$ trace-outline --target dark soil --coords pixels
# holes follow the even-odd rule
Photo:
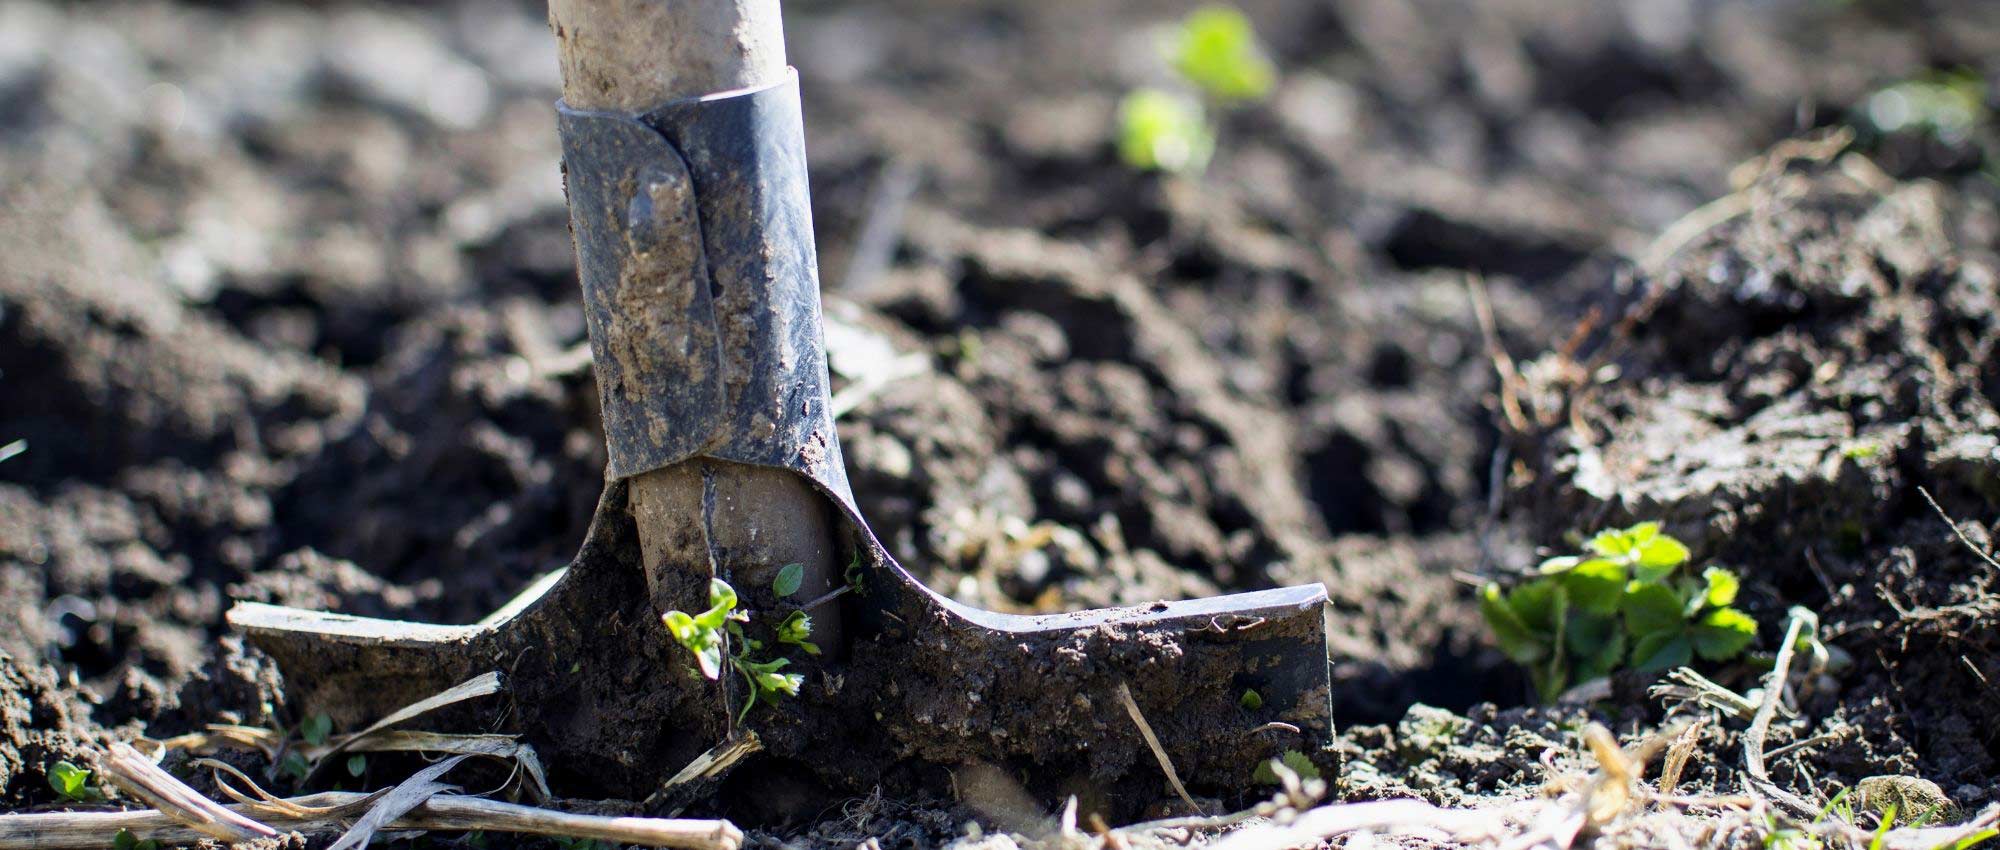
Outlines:
[[[1988,552],[2000,530],[2000,230],[1990,117],[1964,136],[1873,130],[1869,93],[1941,68],[2000,75],[2000,10],[1982,2],[1245,1],[1284,73],[1273,98],[1223,115],[1218,158],[1198,181],[1130,173],[1108,143],[1120,94],[1160,78],[1151,40],[1181,3],[888,2],[786,4],[792,62],[801,69],[835,389],[861,389],[839,428],[860,507],[894,555],[944,594],[997,611],[1054,611],[1324,581],[1333,597],[1337,792],[1353,799],[1412,794],[1452,803],[1532,789],[1587,715],[1643,737],[1668,711],[1629,676],[1593,707],[1533,708],[1524,677],[1492,649],[1470,598],[1475,580],[1522,571],[1572,532],[1659,518],[1703,557],[1740,569],[1767,654],[1788,606],[1812,607],[1848,663],[1811,688],[1772,744],[1854,729],[1776,760],[1777,779],[1806,792],[1891,772],[1925,776],[1975,811],[2000,780],[2000,614]],[[366,615],[470,624],[576,553],[603,488],[604,458],[557,164],[554,47],[537,4],[139,3],[0,6],[0,443],[27,441],[0,473],[0,806],[52,804],[44,770],[114,737],[174,735],[216,721],[297,721],[269,661],[228,634],[221,614],[240,598]],[[694,801],[785,838],[931,847],[980,815],[940,788],[789,807],[729,796]],[[1714,724],[1689,784],[1734,791],[1740,724]],[[1522,379],[1503,387],[1468,293],[1476,276]],[[916,186],[882,254],[858,237],[912,175]],[[1796,139],[1854,126],[1853,158]],[[1713,677],[1740,690],[1762,669],[1754,658]],[[559,793],[597,797],[585,771],[564,770]]]

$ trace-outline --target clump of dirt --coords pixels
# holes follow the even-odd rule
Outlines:
[[[112,736],[90,723],[76,688],[58,683],[54,671],[44,666],[22,666],[11,654],[0,650],[0,790],[0,803],[13,808],[50,796],[48,772],[57,762],[65,761],[92,769]]]
[[[1789,605],[1812,608],[1846,665],[1807,698],[1797,735],[1835,733],[1811,758],[1783,758],[1778,771],[1806,784],[1849,786],[1870,773],[1902,772],[1939,781],[1962,807],[1984,805],[2000,732],[1989,709],[1992,677],[2000,676],[2000,646],[1990,640],[1994,506],[2000,502],[2000,418],[1984,377],[2000,343],[2000,282],[1992,257],[1967,237],[1993,229],[1996,211],[1988,197],[1891,179],[1834,139],[1783,146],[1755,165],[1755,179],[1711,208],[1722,212],[1653,270],[1623,278],[1628,320],[1579,366],[1562,366],[1558,354],[1524,368],[1523,398],[1564,403],[1545,432],[1530,430],[1510,510],[1552,543],[1566,532],[1659,518],[1700,555],[1741,570],[1749,581],[1745,606],[1765,624],[1766,647]],[[1568,375],[1585,380],[1563,388],[1535,380]]]

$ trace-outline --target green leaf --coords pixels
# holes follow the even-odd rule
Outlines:
[[[722,657],[721,645],[722,641],[720,624],[709,625],[680,611],[669,611],[662,618],[671,636],[695,656],[702,675],[711,680],[719,679]]]
[[[1741,653],[1755,637],[1758,626],[1753,619],[1733,608],[1716,608],[1704,614],[1692,631],[1695,649],[1706,659],[1713,661],[1727,660]]]
[[[51,788],[64,799],[76,802],[85,802],[96,796],[95,791],[88,785],[92,772],[64,759],[50,767],[47,773]]]
[[[1545,639],[1539,638],[1535,634],[1503,596],[1498,584],[1490,583],[1481,588],[1479,602],[1482,613],[1494,634],[1496,644],[1509,659],[1521,664],[1531,664],[1544,658],[1548,651]]]
[[[365,755],[360,754],[350,755],[346,762],[346,768],[350,775],[357,778],[362,776],[366,769],[367,759]]]
[[[1159,170],[1189,174],[1198,173],[1205,167],[1214,149],[1214,137],[1201,104],[1189,97],[1157,89],[1144,88],[1128,93],[1120,103],[1118,150],[1122,161],[1138,170]]]
[[[1275,84],[1276,70],[1259,45],[1251,21],[1239,11],[1228,6],[1212,5],[1194,11],[1182,23],[1172,46],[1173,65],[1179,73],[1210,96],[1219,100],[1252,100],[1264,98]]]
[[[1708,606],[1716,608],[1725,608],[1733,604],[1739,594],[1740,580],[1733,572],[1719,567],[1708,567],[1703,573],[1705,587],[1703,598]]]
[[[663,621],[672,636],[678,641],[685,645],[693,641],[700,628],[692,617],[681,611],[675,610],[666,613],[663,617]]]
[[[1644,672],[1656,672],[1686,665],[1692,661],[1692,645],[1687,633],[1677,628],[1672,630],[1655,632],[1638,636],[1633,646],[1632,659],[1632,669]]]
[[[1686,621],[1682,600],[1672,589],[1664,585],[1634,581],[1628,586],[1621,604],[1628,632],[1636,637],[1664,631],[1681,631]]]
[[[1687,561],[1691,554],[1688,548],[1675,538],[1662,534],[1657,534],[1636,545],[1633,556],[1642,573],[1657,572],[1664,575]]]
[[[1545,575],[1550,575],[1562,573],[1575,568],[1584,560],[1577,555],[1553,557],[1545,560],[1538,566],[1538,573]]]
[[[1634,561],[1642,546],[1656,538],[1660,527],[1658,522],[1643,522],[1622,530],[1607,530],[1599,533],[1586,543],[1587,548],[1601,556],[1629,561]]]
[[[1553,636],[1557,626],[1567,613],[1568,603],[1567,596],[1559,582],[1551,580],[1531,581],[1507,593],[1507,603],[1533,632]]]
[[[1571,655],[1578,657],[1588,657],[1598,652],[1603,645],[1622,635],[1617,619],[1612,616],[1580,611],[1570,614],[1564,630],[1565,645]]]
[[[139,840],[129,829],[121,829],[114,835],[113,842],[114,850],[158,850],[159,844],[156,839]]]
[[[1613,626],[1603,641],[1595,646],[1593,651],[1577,652],[1577,662],[1574,676],[1579,682],[1610,675],[1625,659],[1627,644],[1626,634]]]
[[[804,576],[804,567],[800,562],[786,565],[780,569],[772,584],[772,589],[778,598],[787,598],[798,592],[803,582]]]
[[[1319,769],[1306,754],[1297,750],[1287,750],[1280,756],[1280,760],[1283,765],[1290,769],[1302,779],[1321,779],[1322,775]]]
[[[811,617],[801,610],[790,613],[776,628],[777,639],[781,643],[800,646],[810,655],[820,655],[820,648],[809,640],[812,624]]]
[[[704,630],[719,630],[733,618],[739,600],[736,593],[730,585],[720,579],[712,579],[710,586],[710,608],[692,618],[695,625]]]
[[[280,771],[293,777],[294,781],[303,782],[310,771],[310,765],[300,752],[294,750],[287,753],[279,765]]]
[[[719,609],[726,612],[733,611],[738,605],[738,595],[730,584],[720,578],[712,578],[709,587],[709,600],[711,609]]]
[[[1246,710],[1254,711],[1259,709],[1264,705],[1264,701],[1260,694],[1254,689],[1246,689],[1239,699],[1239,705]]]
[[[1628,580],[1628,571],[1623,564],[1610,559],[1596,558],[1580,563],[1562,575],[1561,580],[1568,593],[1570,602],[1577,608],[1596,614],[1612,614],[1618,611],[1623,593]]]
[[[332,722],[327,714],[322,713],[307,717],[302,723],[300,729],[302,738],[309,744],[316,746],[325,744],[331,732]]]

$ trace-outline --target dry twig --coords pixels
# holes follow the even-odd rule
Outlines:
[[[1961,542],[1971,551],[1995,569],[2000,571],[2000,563],[1993,556],[1979,548],[1968,536],[1957,522],[1949,515],[1943,509],[1928,490],[1920,485],[1917,489],[1927,502],[1949,526]]]
[[[1752,790],[1785,805],[1800,816],[1815,817],[1818,811],[1811,803],[1780,787],[1769,778],[1764,748],[1770,725],[1776,714],[1790,671],[1798,639],[1808,628],[1817,629],[1817,616],[1807,609],[1794,606],[1788,617],[1788,627],[1771,672],[1765,681],[1762,701],[1745,736],[1744,749],[1746,773]]]
[[[121,742],[112,744],[106,762],[107,777],[122,790],[152,806],[177,822],[208,836],[229,843],[240,843],[263,837],[273,837],[279,834],[275,829],[232,811],[207,798],[164,770],[131,746]]]
[[[1191,797],[1178,775],[1174,765],[1136,703],[1127,684],[1120,681],[1116,692],[1163,771],[1169,783],[1178,796],[1197,814],[1203,813],[1202,809]]]
[[[561,837],[591,838],[619,844],[699,850],[739,850],[744,835],[727,820],[667,819],[581,815],[472,797],[440,794],[387,823],[387,829],[506,832]],[[115,834],[127,830],[138,840],[154,839],[165,845],[192,844],[211,836],[176,822],[174,818],[153,809],[121,812],[73,812],[0,815],[0,850],[101,850],[112,847]],[[238,815],[263,817],[276,828],[311,835],[331,835],[345,828],[339,817],[299,819],[283,815],[285,809],[352,811],[354,806],[377,799],[376,795],[353,792],[326,792],[282,800],[283,807],[272,804],[240,804],[224,807]]]

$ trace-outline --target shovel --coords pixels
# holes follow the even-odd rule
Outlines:
[[[682,784],[726,753],[762,749],[761,771],[828,792],[944,790],[969,771],[1007,778],[1040,802],[1082,792],[1113,816],[1134,814],[1172,788],[1234,796],[1248,787],[1259,764],[1289,750],[1317,754],[1332,736],[1322,585],[1046,616],[1007,615],[967,606],[929,590],[892,559],[859,514],[849,487],[829,405],[796,73],[785,64],[778,0],[550,0],[565,85],[558,109],[568,198],[610,459],[605,490],[577,558],[477,625],[432,625],[238,603],[227,618],[279,664],[294,702],[351,727],[483,672],[502,671],[508,686],[499,704],[426,718],[520,735],[539,750],[556,787],[637,798]],[[720,578],[738,595],[715,666],[669,632],[711,610]],[[781,628],[796,615],[811,620],[809,641],[785,641]],[[773,665],[784,650],[781,679],[759,678],[732,659]]]

